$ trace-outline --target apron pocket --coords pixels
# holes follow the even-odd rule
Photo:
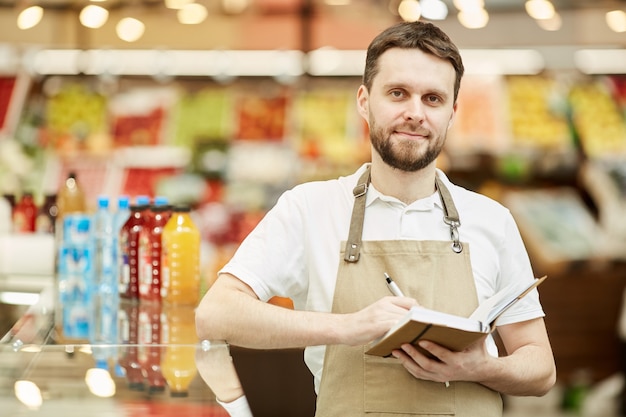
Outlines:
[[[392,413],[414,415],[455,415],[455,388],[453,384],[446,388],[445,384],[416,379],[394,358],[383,358],[376,356],[364,355],[364,411],[372,413]]]

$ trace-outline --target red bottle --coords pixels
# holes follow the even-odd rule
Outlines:
[[[139,264],[140,264],[139,275],[139,296],[141,302],[161,302],[161,280],[162,234],[163,229],[169,218],[170,213],[168,206],[153,206],[147,219],[140,233]]]
[[[38,209],[34,201],[32,193],[24,193],[17,205],[13,209],[12,216],[13,224],[13,228],[16,233],[33,233],[36,229],[36,221]]]
[[[142,373],[148,385],[149,393],[155,393],[164,391],[167,384],[161,370],[162,350],[161,339],[162,325],[161,327],[162,313],[161,304],[158,302],[140,303],[139,308],[139,323],[138,327],[139,343],[138,358]]]
[[[143,375],[139,359],[139,350],[138,346],[139,338],[139,306],[135,303],[127,301],[120,302],[119,319],[119,336],[121,342],[119,364],[124,371],[129,388],[135,391],[144,391]]]
[[[147,217],[149,214],[149,200],[145,197],[138,197],[135,205],[130,206],[131,212],[129,218],[121,228],[119,236],[119,263],[120,267],[119,280],[119,294],[122,299],[139,301],[139,243],[140,233]]]

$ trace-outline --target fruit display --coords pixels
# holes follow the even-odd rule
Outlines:
[[[607,79],[608,84],[612,92],[613,97],[622,113],[623,116],[626,120],[626,76],[612,76]]]
[[[232,126],[233,94],[226,89],[210,88],[205,88],[197,92],[182,95],[175,108],[173,116],[173,124],[175,128],[175,132],[171,140],[172,144],[191,147],[199,140],[228,138],[232,137]]]
[[[355,107],[354,90],[338,89],[330,90],[324,89],[306,91],[298,95],[294,105],[295,109],[294,116],[298,130],[299,143],[297,146],[301,155],[308,158],[314,158],[324,155],[332,159],[341,159],[346,154],[345,149],[349,148],[354,151],[354,144],[349,138],[354,137],[353,126],[357,115]]]
[[[455,153],[478,152],[485,151],[490,152],[503,149],[508,146],[508,136],[505,129],[506,112],[504,108],[505,94],[503,86],[503,80],[501,76],[482,76],[469,74],[464,77],[457,101],[457,110],[453,124],[448,134],[447,149]]]
[[[107,99],[102,95],[89,89],[86,85],[76,82],[72,82],[60,86],[58,90],[51,94],[47,100],[45,116],[46,120],[46,129],[50,142],[58,152],[67,152],[90,149],[89,142],[92,138],[97,137],[106,131]]]
[[[115,96],[110,101],[109,109],[110,117],[110,130],[115,147],[138,146],[148,146],[169,143],[168,130],[171,110],[178,99],[178,91],[173,88],[143,88],[139,89],[133,89]]]
[[[511,76],[507,78],[508,101],[508,114],[512,136],[512,146],[517,147],[540,149],[564,150],[572,147],[572,143],[566,116],[566,101],[555,79],[545,76]]]
[[[236,97],[236,123],[237,129],[235,133],[235,139],[248,140],[275,141],[281,141],[285,138],[287,131],[287,122],[288,98],[285,94],[270,95],[266,96],[250,92],[245,95],[240,95]]]
[[[606,83],[599,79],[583,83],[578,83],[571,88],[569,97],[572,114],[572,120],[580,141],[583,150],[588,157],[597,158],[626,152],[626,124],[623,116]]]

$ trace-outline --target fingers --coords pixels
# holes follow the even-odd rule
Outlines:
[[[452,373],[452,368],[435,356],[435,350],[439,354],[443,356],[446,352],[451,353],[450,351],[433,343],[427,342],[419,342],[420,346],[425,351],[421,351],[417,348],[409,344],[402,345],[402,350],[395,350],[391,354],[400,361],[410,374],[419,379],[445,383],[454,379]],[[428,352],[435,357],[426,356]]]

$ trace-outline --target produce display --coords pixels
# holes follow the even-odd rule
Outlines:
[[[233,129],[233,94],[226,89],[210,88],[205,88],[197,92],[181,95],[174,111],[173,120],[175,131],[172,140],[173,144],[191,147],[199,140],[231,138]]]
[[[346,140],[350,128],[356,115],[354,94],[353,90],[340,89],[338,90],[324,90],[306,91],[298,95],[295,104],[295,117],[299,131],[299,151],[304,157],[314,158],[324,154],[333,156],[345,153],[341,150],[347,146],[353,148],[354,144],[348,144]]]
[[[626,126],[623,116],[606,83],[596,80],[590,82],[573,86],[570,92],[570,100],[572,112],[572,119],[584,151],[590,158],[602,157],[619,153],[623,154],[626,150]]]
[[[178,99],[178,92],[173,88],[156,88],[137,88],[113,96],[109,99],[110,131],[115,147],[157,145],[170,143],[170,138],[167,131],[171,110]]]
[[[509,136],[506,131],[506,120],[504,83],[501,76],[478,76],[469,74],[464,77],[457,102],[458,103],[456,116],[448,136],[447,149],[458,153],[475,152],[491,152],[504,149],[509,146]]]
[[[512,145],[522,147],[544,149],[564,149],[571,148],[572,143],[566,116],[566,102],[560,91],[559,86],[554,79],[544,76],[512,76],[507,78],[508,114],[511,123]]]
[[[58,82],[41,84],[43,94],[36,90],[22,112],[22,130],[18,126],[16,139],[36,149],[51,149],[61,155],[97,154],[104,157],[119,148],[138,145],[176,145],[191,149],[193,156],[191,170],[207,180],[231,181],[231,177],[254,178],[257,183],[283,184],[276,176],[287,175],[290,182],[332,176],[352,170],[369,158],[367,126],[357,112],[355,98],[357,82],[331,79],[310,79],[300,84],[278,85],[270,80],[242,79],[227,85],[208,84],[204,81],[179,79],[166,85],[146,85],[146,81],[126,80],[104,95],[94,89],[95,83],[85,78],[57,78]],[[447,151],[451,154],[491,154],[501,161],[522,149],[529,158],[556,152],[572,152],[578,138],[583,151],[591,158],[623,154],[626,149],[626,125],[624,121],[624,77],[588,77],[566,83],[555,76],[481,76],[468,74],[460,93],[456,118],[448,136]],[[241,161],[243,150],[239,143],[259,145],[251,156],[254,163]],[[297,170],[283,162],[286,158],[296,159]],[[260,171],[271,175],[272,180],[250,173]],[[37,124],[26,121],[27,115],[37,115]],[[524,159],[524,166],[533,169],[533,161]],[[233,171],[234,162],[241,164],[238,172]],[[26,138],[23,132],[38,132]],[[266,170],[267,163],[277,166]]]
[[[58,91],[53,93],[48,97],[46,105],[46,130],[49,141],[56,150],[63,153],[91,149],[90,139],[106,131],[107,127],[106,119],[107,107],[107,101],[104,96],[89,89],[86,85],[78,83],[68,83],[60,86]]]
[[[253,94],[241,95],[236,98],[236,123],[237,129],[235,133],[235,139],[248,140],[258,140],[281,141],[285,138],[287,131],[287,121],[288,99],[286,95],[264,96]]]

